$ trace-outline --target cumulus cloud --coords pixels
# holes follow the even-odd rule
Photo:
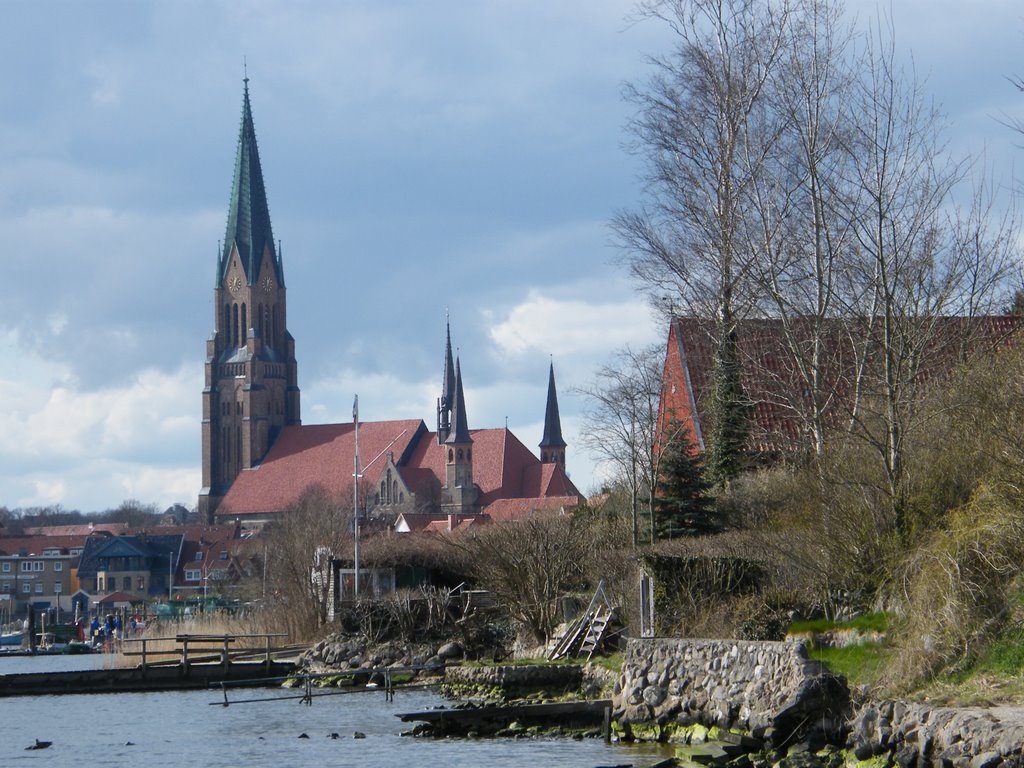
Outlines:
[[[597,303],[551,298],[535,288],[529,292],[525,300],[507,312],[506,317],[491,324],[489,334],[501,355],[515,357],[531,351],[538,351],[559,355],[605,355],[612,349],[637,340],[653,338],[653,324],[649,308],[639,299]]]

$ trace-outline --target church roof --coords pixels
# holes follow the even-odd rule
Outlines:
[[[290,426],[285,428],[261,464],[238,475],[218,510],[218,516],[255,516],[279,513],[291,507],[306,488],[319,484],[332,494],[351,493],[355,446],[353,424],[338,424]],[[500,499],[513,498],[537,499],[550,496],[581,498],[579,492],[560,466],[542,463],[506,428],[467,431],[473,445],[473,479],[480,489],[480,506],[484,507]],[[428,431],[422,420],[360,422],[359,443],[362,471],[365,482],[374,484],[391,451],[403,481],[413,493],[419,493],[429,485],[444,486],[446,475],[444,450],[436,444],[436,433]]]
[[[352,423],[286,426],[261,463],[252,469],[241,471],[218,508],[218,516],[242,516],[279,513],[291,507],[307,488],[320,484],[329,494],[351,493],[355,451],[355,431]],[[365,479],[373,479],[391,450],[397,463],[426,429],[421,419],[392,421],[360,422],[359,443],[361,471]]]
[[[233,245],[237,245],[238,251],[250,285],[257,283],[261,260],[266,246],[275,252],[272,228],[251,110],[248,87],[248,77],[245,82],[241,123],[236,154],[227,228],[216,281],[219,285],[226,274]],[[276,279],[279,285],[283,286],[284,282],[279,260],[277,260]]]

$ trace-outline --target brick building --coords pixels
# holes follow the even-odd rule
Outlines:
[[[201,518],[207,521],[264,523],[291,507],[307,489],[317,485],[336,495],[351,491],[357,436],[355,420],[350,424],[302,425],[294,340],[287,327],[285,278],[280,250],[273,237],[246,80],[226,236],[218,258],[214,291],[214,332],[208,341],[203,396]],[[576,506],[582,497],[565,472],[566,442],[562,439],[553,366],[549,370],[544,433],[538,458],[507,429],[471,429],[466,410],[460,361],[452,357],[450,325],[447,330],[435,432],[420,419],[358,423],[358,437],[361,474],[366,505],[394,521],[403,513],[480,518],[495,501],[518,500],[518,508],[549,507],[555,498],[562,509]]]

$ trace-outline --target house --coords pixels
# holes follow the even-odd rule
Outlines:
[[[87,537],[79,535],[47,536],[37,535],[22,535],[0,538],[0,603],[4,603],[2,615],[24,616],[27,609],[73,611],[72,597],[79,587],[78,573],[79,558]]]
[[[768,460],[810,449],[812,439],[808,429],[815,406],[805,378],[792,353],[781,319],[744,319],[737,324],[736,339],[742,369],[741,384],[751,409],[748,450],[755,459]],[[713,392],[714,345],[712,324],[696,317],[673,317],[669,325],[657,426],[658,445],[672,421],[687,426],[698,451],[706,448]],[[928,334],[923,334],[920,348],[907,351],[915,356],[916,384],[923,385],[945,377],[958,366],[1005,345],[1021,331],[1024,316],[983,316],[974,318],[956,317],[929,318]],[[857,370],[878,371],[879,356],[869,343],[878,326],[863,319],[850,322],[837,319],[826,322],[821,331],[821,397],[818,407],[826,427],[832,427],[851,417]],[[812,338],[810,322],[789,324],[789,338],[808,348]]]
[[[240,544],[240,530],[235,526],[159,526],[147,529],[134,529],[116,536],[103,531],[95,532],[86,539],[77,573],[81,587],[97,604],[110,593],[123,592],[136,601],[178,599],[207,595],[212,591],[219,591],[231,581],[234,551]]]

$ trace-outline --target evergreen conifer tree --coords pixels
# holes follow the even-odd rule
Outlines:
[[[714,506],[714,499],[710,493],[713,484],[705,477],[701,457],[696,451],[689,429],[678,422],[673,422],[665,433],[670,436],[661,457],[658,487],[655,503],[652,540],[709,534],[721,530],[721,524]]]
[[[748,438],[750,409],[741,381],[742,366],[734,330],[723,332],[723,336],[718,345],[713,372],[714,385],[710,429],[708,435],[707,471],[709,479],[717,485],[724,486],[744,469],[746,458],[746,443]]]

